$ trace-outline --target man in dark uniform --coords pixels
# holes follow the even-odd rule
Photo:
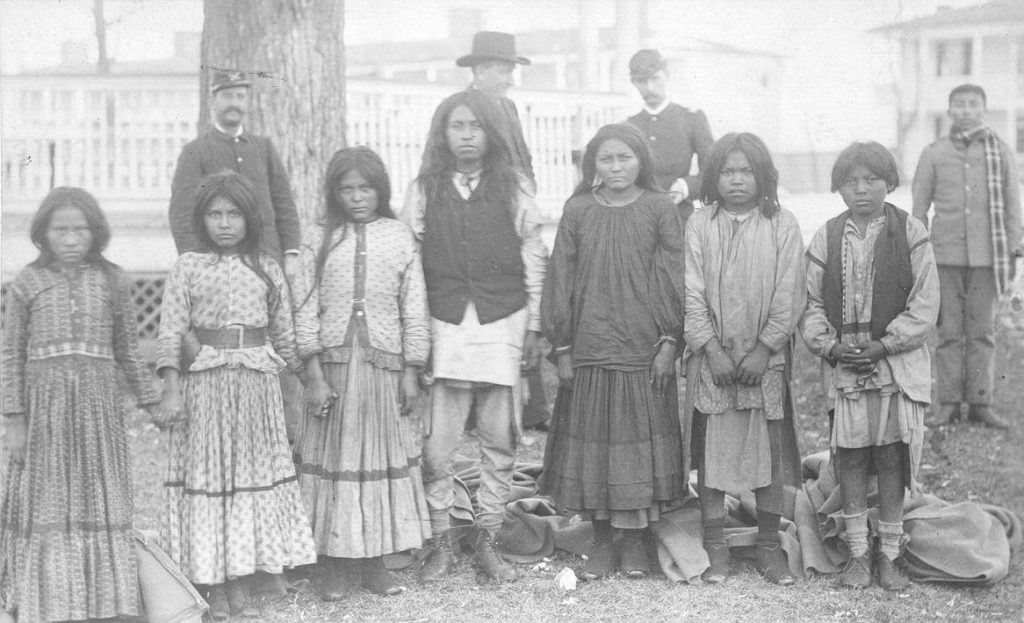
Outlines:
[[[701,175],[707,166],[709,153],[714,142],[706,116],[702,111],[689,109],[669,101],[667,97],[668,64],[657,50],[645,49],[634,54],[629,63],[631,81],[645,102],[643,111],[627,119],[641,130],[650,144],[654,157],[655,178],[665,191],[669,192],[686,218],[693,212],[693,199],[698,195],[701,187]],[[692,174],[692,160],[695,153],[698,160],[698,174]]]
[[[525,141],[522,126],[515,103],[507,97],[508,90],[513,84],[513,73],[517,65],[530,65],[530,60],[517,54],[513,34],[492,31],[480,31],[474,35],[471,53],[457,59],[456,64],[461,67],[469,67],[473,74],[473,81],[468,88],[480,91],[496,99],[500,108],[505,114],[503,134],[509,145],[514,166],[529,182],[528,191],[532,194],[537,193],[531,155]],[[527,375],[528,396],[523,409],[523,427],[546,430],[550,416],[539,366]],[[475,419],[470,417],[469,426],[474,425]]]

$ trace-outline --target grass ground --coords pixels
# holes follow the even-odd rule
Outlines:
[[[396,575],[408,589],[403,595],[386,599],[363,593],[342,604],[322,603],[308,587],[281,599],[262,601],[263,621],[278,623],[376,620],[406,622],[500,620],[504,621],[603,620],[784,621],[1024,621],[1024,564],[1019,556],[1012,561],[1008,578],[990,588],[965,588],[951,585],[913,584],[905,593],[887,593],[877,588],[856,592],[836,589],[832,578],[817,576],[785,589],[767,584],[751,567],[737,566],[735,575],[724,585],[700,587],[674,584],[657,575],[644,580],[613,579],[579,586],[578,591],[560,592],[555,583],[555,573],[576,560],[563,552],[544,564],[519,566],[519,582],[499,586],[482,583],[467,563],[445,582],[429,588],[418,586],[412,573],[402,571]],[[998,410],[1013,421],[1013,428],[1006,432],[962,425],[928,432],[922,466],[925,490],[952,501],[968,500],[1005,506],[1024,518],[1024,381],[1024,338],[1000,330],[997,353],[1000,376],[996,393]],[[160,479],[166,455],[166,438],[137,415],[130,429],[134,457],[139,528],[155,530],[160,506]],[[798,347],[795,384],[798,434],[804,455],[827,448],[827,424],[814,360],[802,347]],[[543,433],[534,433],[520,451],[523,460],[538,460],[544,448]]]

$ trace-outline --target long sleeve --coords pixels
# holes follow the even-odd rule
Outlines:
[[[694,152],[697,156],[699,172],[695,175],[688,175],[684,178],[688,187],[688,199],[699,197],[704,172],[708,169],[711,150],[714,144],[714,140],[707,117],[703,111],[698,110],[695,114],[696,122],[692,132],[691,143]]]
[[[2,356],[2,415],[12,415],[25,413],[27,406],[25,399],[25,369],[27,358],[28,330],[30,310],[30,304],[16,283],[6,293],[3,333]]]
[[[430,345],[430,326],[426,298],[426,291],[420,255],[413,242],[409,261],[403,270],[399,296],[399,307],[401,316],[403,353],[405,365],[423,367],[428,361]]]
[[[890,322],[881,341],[889,354],[898,354],[924,345],[936,325],[938,315],[940,294],[936,264],[928,233],[920,223],[907,219],[907,237],[911,252],[911,265],[914,281],[908,296],[906,308]]]
[[[525,273],[525,286],[528,298],[527,303],[528,319],[527,330],[534,331],[541,331],[540,307],[547,263],[547,250],[541,237],[542,225],[534,197],[520,189],[518,196],[518,231],[521,241],[521,255],[523,260]]]
[[[805,303],[804,248],[799,226],[795,219],[790,213],[783,211],[776,216],[776,229],[778,256],[776,262],[777,267],[772,298],[768,310],[767,319],[758,336],[758,340],[774,352],[779,352],[790,339],[796,329]]]
[[[828,322],[822,294],[822,287],[825,273],[824,268],[827,255],[827,239],[826,230],[824,226],[816,232],[806,253],[806,287],[807,305],[801,321],[801,334],[804,342],[810,352],[822,358],[827,358],[828,351],[836,341],[837,330]]]
[[[555,354],[571,350],[573,339],[573,293],[576,279],[577,261],[577,251],[575,213],[566,209],[558,226],[548,273],[545,280],[543,292],[541,314],[543,333],[554,349]]]
[[[418,242],[422,242],[423,236],[425,229],[425,218],[426,200],[418,181],[414,180],[408,188],[405,196],[402,209],[398,216],[400,220],[411,228],[415,238]]]
[[[278,302],[274,309],[268,309],[268,327],[271,344],[277,353],[294,372],[299,372],[303,369],[303,365],[299,358],[296,343],[292,303],[287,283],[280,265],[274,260],[264,262],[264,269],[278,291]]]
[[[1020,191],[1018,170],[1013,149],[1008,146],[1005,142],[1001,142],[1002,152],[1002,162],[1004,186],[1004,196],[1005,212],[1004,223],[1011,256],[1015,252],[1024,252],[1024,226],[1022,226],[1022,210],[1020,198]]]
[[[160,325],[157,343],[157,370],[164,368],[179,369],[182,342],[182,338],[191,329],[191,321],[190,317],[191,303],[187,265],[183,258],[179,258],[173,266],[165,283],[161,304]]]
[[[270,140],[266,138],[268,177],[269,189],[276,227],[280,239],[282,251],[288,251],[297,250],[301,242],[301,231],[299,218],[291,190],[288,173],[274,145]]]
[[[115,359],[123,371],[129,386],[136,397],[139,405],[149,405],[159,402],[160,396],[154,386],[152,376],[139,348],[135,306],[131,291],[131,280],[123,273],[118,273],[117,278],[117,290],[112,292],[113,320],[113,348]]]
[[[684,307],[685,244],[682,217],[678,209],[673,205],[666,204],[666,209],[661,212],[658,224],[658,245],[654,258],[648,289],[655,321],[661,335],[672,337],[678,341],[683,339]]]
[[[169,209],[169,224],[178,254],[194,250],[199,246],[193,227],[194,198],[197,185],[202,177],[202,173],[197,143],[193,142],[188,144],[178,157],[177,164],[172,182]]]
[[[317,255],[321,239],[321,228],[316,227],[299,249],[300,270],[293,286],[293,296],[296,306],[294,315],[295,323],[295,334],[298,356],[304,361],[322,350],[320,339],[320,307],[319,288],[315,281]]]
[[[912,183],[912,214],[927,227],[928,223],[928,215],[934,196],[936,180],[936,175],[931,148],[926,148],[922,153],[917,166]]]
[[[706,297],[706,285],[703,272],[704,268],[704,256],[706,229],[697,226],[697,219],[691,217],[687,222],[685,233],[685,313],[684,334],[688,348],[699,352],[715,335],[709,304]]]

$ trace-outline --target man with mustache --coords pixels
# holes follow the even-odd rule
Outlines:
[[[693,212],[693,200],[701,189],[701,175],[708,164],[708,155],[714,142],[707,118],[702,111],[688,109],[667,99],[668,70],[666,61],[659,51],[652,49],[643,49],[634,54],[629,63],[631,81],[644,101],[644,109],[627,120],[639,128],[649,143],[654,156],[655,178],[680,208],[684,220]],[[692,159],[696,153],[698,160],[698,173],[692,174]]]

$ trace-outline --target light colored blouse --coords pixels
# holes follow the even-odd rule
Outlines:
[[[348,224],[347,231],[340,228],[332,232],[331,245],[318,285],[316,281],[316,262],[325,232],[322,226],[312,227],[300,248],[301,271],[295,282],[296,332],[299,356],[304,360],[319,353],[325,362],[348,363],[351,353],[351,339],[358,339],[366,359],[385,369],[401,370],[404,365],[426,366],[430,345],[430,330],[423,273],[418,246],[409,227],[395,219],[379,218],[369,223]]]
[[[276,374],[286,365],[298,372],[302,366],[297,356],[290,292],[279,264],[268,256],[260,254],[261,266],[278,291],[278,303],[270,311],[267,300],[268,285],[237,255],[220,255],[210,252],[189,252],[180,256],[172,268],[164,288],[158,343],[157,368],[179,368],[182,338],[191,328],[222,329],[237,325],[252,328],[266,328],[270,343],[257,347],[238,349],[218,349],[204,344],[189,369],[194,372],[224,366],[235,367],[240,366]]]

